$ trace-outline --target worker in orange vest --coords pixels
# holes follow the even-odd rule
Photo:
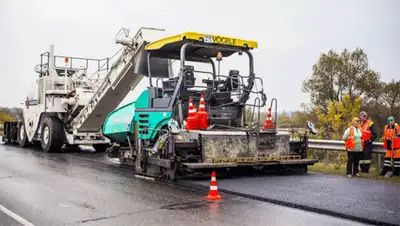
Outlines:
[[[346,173],[349,178],[350,178],[354,175],[355,176],[360,176],[358,172],[358,167],[360,158],[361,158],[363,146],[362,137],[362,133],[360,129],[359,128],[360,119],[356,117],[352,119],[352,125],[348,128],[346,130],[343,135],[343,140],[345,141],[345,145],[348,155]]]
[[[362,134],[362,138],[364,142],[364,146],[361,159],[360,162],[360,166],[361,172],[366,173],[368,174],[372,159],[372,154],[373,142],[377,137],[377,132],[374,124],[372,120],[368,118],[368,114],[364,111],[363,111],[361,112],[360,113],[360,118],[361,122],[360,127]]]
[[[395,123],[394,117],[391,116],[387,118],[389,124],[385,125],[384,132],[384,143],[383,145],[386,150],[384,161],[384,167],[381,172],[381,175],[385,175],[385,177],[389,177],[393,174],[399,176],[400,172],[400,128],[397,123]]]

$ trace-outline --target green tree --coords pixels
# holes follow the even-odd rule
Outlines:
[[[246,107],[246,121],[249,126],[250,126],[252,123],[254,128],[255,127],[257,126],[256,123],[258,121],[258,117],[260,117],[260,119],[259,124],[261,128],[262,128],[265,122],[266,118],[267,112],[263,112],[262,108],[261,110],[260,108],[260,112],[259,114],[257,108],[253,115],[253,108],[251,107]]]
[[[302,90],[310,95],[312,105],[326,112],[329,110],[328,107],[330,102],[343,101],[344,96],[348,95],[352,101],[359,97],[372,95],[375,90],[380,88],[381,84],[379,81],[380,75],[369,68],[367,55],[362,49],[358,48],[354,51],[350,53],[346,48],[339,54],[332,50],[327,53],[321,54],[317,63],[312,68],[313,72],[310,78],[307,78],[302,85]]]
[[[400,107],[400,79],[399,81],[395,81],[393,78],[392,81],[389,83],[385,84],[384,88],[383,99],[391,110]]]
[[[5,114],[13,117],[14,118],[20,119],[22,118],[22,114],[23,110],[20,108],[12,107],[14,108],[0,107],[0,112],[4,113]]]
[[[291,128],[289,127],[293,125],[293,123],[292,119],[284,110],[280,115],[279,117],[278,115],[278,122],[277,126],[280,128]]]
[[[0,123],[2,124],[6,121],[10,121],[15,120],[15,118],[11,116],[6,113],[2,112],[0,112]]]
[[[5,121],[12,121],[16,119],[8,114],[8,113],[0,111],[0,124],[4,124]],[[0,131],[0,135],[3,135],[3,129],[1,126]]]
[[[360,111],[361,103],[361,99],[357,97],[354,101],[350,99],[350,95],[345,95],[342,101],[331,101],[328,106],[328,111],[326,112],[322,111],[319,107],[315,109],[315,113],[318,117],[318,121],[317,126],[320,132],[319,138],[323,139],[327,139],[340,140],[345,129],[350,125],[352,118],[358,116]]]
[[[383,136],[383,130],[384,126],[387,122],[386,120],[389,115],[394,116],[397,122],[400,122],[400,81],[393,80],[389,83],[381,82],[381,87],[375,90],[373,96],[368,97],[364,97],[362,103],[362,110],[366,111],[374,122],[376,127],[378,128],[378,136]]]

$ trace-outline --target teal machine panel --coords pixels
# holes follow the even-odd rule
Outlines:
[[[157,133],[157,129],[159,129],[167,124],[169,119],[172,117],[172,112],[152,112],[150,108],[148,112],[135,112],[135,109],[149,109],[149,98],[148,91],[146,88],[142,93],[137,99],[136,101],[127,104],[115,110],[108,115],[104,123],[102,128],[103,134],[114,142],[119,143],[127,143],[127,135],[131,136],[134,132],[135,128],[135,121],[138,125],[139,136],[143,139],[154,139]],[[149,132],[147,134],[143,134],[143,130],[147,127]]]

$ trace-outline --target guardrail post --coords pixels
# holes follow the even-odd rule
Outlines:
[[[379,153],[375,155],[377,156],[376,159],[375,164],[377,165],[375,165],[377,170],[380,171],[381,167],[381,163],[382,165],[381,160],[381,153],[380,155]]]
[[[329,153],[330,152],[326,151],[324,153],[324,168],[326,168],[329,164]]]

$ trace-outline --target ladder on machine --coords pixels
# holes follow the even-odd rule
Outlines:
[[[151,42],[159,39],[163,35],[165,30],[161,29],[147,28],[141,28],[133,38],[121,41],[117,39],[117,43],[124,45],[121,55],[111,67],[103,82],[97,89],[91,98],[77,116],[72,119],[72,127],[74,134],[81,132],[99,132],[101,125],[109,113],[117,107],[130,91],[135,88],[146,74],[148,69],[147,60],[147,56],[145,50],[145,46]]]

